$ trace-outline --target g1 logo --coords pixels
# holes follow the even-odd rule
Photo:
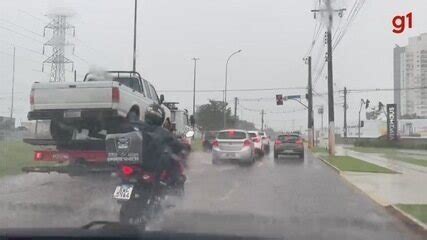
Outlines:
[[[412,28],[413,19],[412,16],[412,11],[405,15],[407,16],[402,15],[398,15],[396,16],[392,19],[392,23],[393,27],[394,27],[392,31],[397,34],[400,34],[404,32],[406,28],[405,24],[407,19],[408,26],[406,27],[411,28]]]

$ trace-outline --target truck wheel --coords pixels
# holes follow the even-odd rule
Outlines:
[[[68,141],[72,139],[73,133],[72,131],[65,129],[64,129],[61,127],[59,122],[55,120],[51,120],[50,127],[50,132],[53,140],[54,139],[56,141]]]
[[[126,117],[129,122],[135,122],[139,120],[139,116],[136,112],[132,111],[130,111],[127,115],[127,117]]]

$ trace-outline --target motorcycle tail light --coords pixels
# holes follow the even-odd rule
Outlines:
[[[123,174],[127,176],[129,176],[133,174],[134,170],[132,167],[128,166],[123,166],[122,169],[121,168]]]

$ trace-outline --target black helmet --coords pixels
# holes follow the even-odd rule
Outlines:
[[[146,123],[152,125],[162,126],[165,117],[165,113],[163,109],[160,105],[156,104],[151,104],[147,109],[145,113],[145,118],[144,118]]]

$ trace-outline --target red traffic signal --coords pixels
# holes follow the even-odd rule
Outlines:
[[[276,104],[279,105],[283,105],[283,95],[281,94],[277,94],[276,97]]]

